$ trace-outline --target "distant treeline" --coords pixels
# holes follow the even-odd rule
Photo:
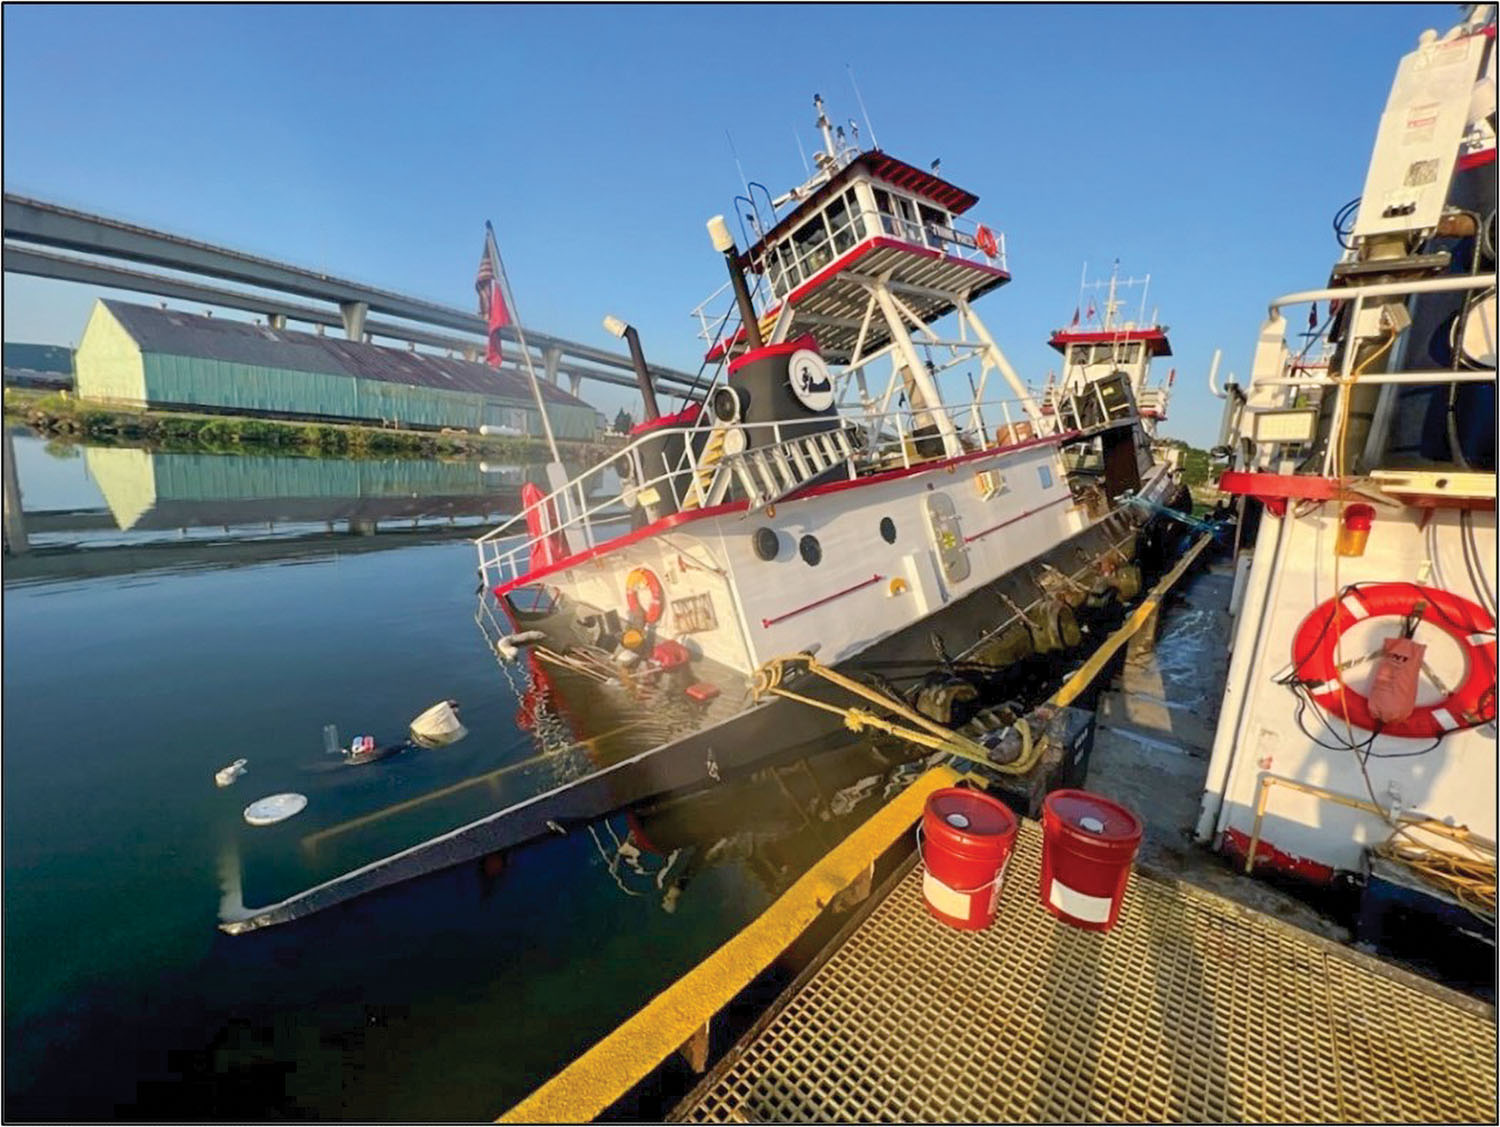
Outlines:
[[[64,394],[48,394],[8,387],[4,393],[5,416],[21,420],[45,435],[107,444],[121,440],[174,450],[216,452],[270,449],[313,456],[378,456],[493,455],[521,461],[546,461],[549,450],[540,440],[521,437],[485,436],[464,432],[411,431],[343,424],[303,422],[128,408],[88,401]],[[611,450],[601,446],[596,453],[588,444],[567,444],[580,458],[605,457]]]

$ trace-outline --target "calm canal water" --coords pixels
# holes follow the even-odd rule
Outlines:
[[[670,857],[615,858],[629,830],[623,817],[485,862],[471,861],[296,923],[232,938],[216,930],[220,897],[238,884],[247,904],[263,904],[454,827],[587,768],[576,746],[506,773],[543,750],[517,719],[525,679],[498,668],[475,625],[474,548],[448,521],[475,521],[508,508],[527,470],[466,463],[378,463],[57,447],[20,434],[14,444],[33,551],[5,565],[3,763],[6,1109],[9,1119],[490,1119],[534,1087],[753,917],[815,851],[784,847],[808,821],[755,793],[679,818],[678,837],[701,846]],[[458,744],[350,769],[323,753],[322,726],[396,739],[417,713],[444,697],[459,699],[470,735]],[[307,810],[277,827],[250,828],[241,816],[249,801],[284,790],[307,795]],[[820,849],[872,804],[846,801],[814,836]],[[230,788],[215,788],[214,771],[244,757],[248,773]],[[697,873],[667,912],[663,890],[688,868]],[[704,850],[724,836],[740,844],[699,870]],[[348,521],[385,520],[375,535],[351,536]]]

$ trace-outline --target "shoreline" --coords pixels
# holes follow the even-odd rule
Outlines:
[[[79,399],[73,395],[7,386],[3,389],[5,423],[26,425],[44,437],[101,444],[125,442],[162,450],[231,453],[243,451],[270,452],[313,457],[408,456],[499,456],[522,462],[547,462],[548,448],[543,440],[527,437],[486,436],[464,431],[421,431],[329,421],[305,421],[132,407]],[[592,465],[614,453],[618,444],[560,440],[559,445],[570,459]]]

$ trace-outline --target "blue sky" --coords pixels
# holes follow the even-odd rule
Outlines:
[[[971,215],[1006,233],[1013,282],[980,302],[979,311],[1023,375],[1040,382],[1057,361],[1045,338],[1073,315],[1081,269],[1152,275],[1151,300],[1171,329],[1178,375],[1168,433],[1204,446],[1217,434],[1218,406],[1203,382],[1214,347],[1223,347],[1225,369],[1245,373],[1267,300],[1282,292],[1322,285],[1338,252],[1328,222],[1361,188],[1375,129],[1398,61],[1423,29],[1456,23],[1459,8],[1448,5],[732,6],[7,7],[4,14],[4,188],[468,307],[485,218],[493,219],[525,325],[605,346],[601,317],[610,311],[637,325],[649,359],[696,372],[700,353],[688,311],[724,281],[703,224],[742,191],[726,129],[749,177],[779,192],[804,177],[794,133],[815,148],[811,95],[821,93],[836,121],[860,116],[845,65],[852,64],[881,147],[922,167],[940,156],[943,176],[982,197]],[[5,339],[76,344],[95,293],[78,286],[5,276]],[[584,396],[612,412],[624,399],[589,383]]]

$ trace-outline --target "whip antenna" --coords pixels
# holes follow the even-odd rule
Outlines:
[[[875,134],[851,65],[846,63],[846,69],[849,75],[852,86],[856,95],[856,99],[865,122],[866,130],[869,134],[872,145],[875,149],[879,149],[878,141]]]

